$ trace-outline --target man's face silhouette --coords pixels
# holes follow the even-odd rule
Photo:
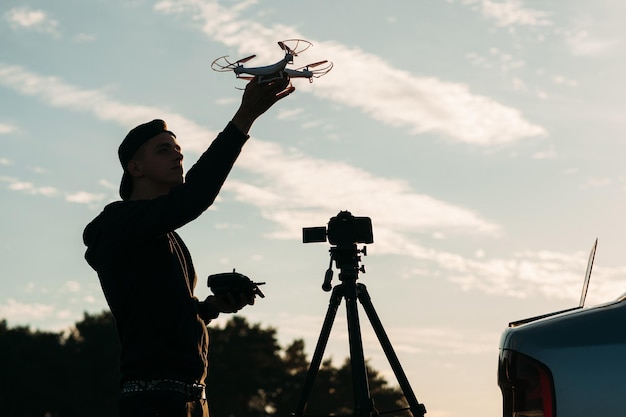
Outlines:
[[[139,190],[144,190],[158,193],[158,195],[167,194],[174,187],[183,183],[183,156],[179,145],[174,137],[167,133],[163,132],[151,138],[139,148],[128,165],[128,172],[133,176],[135,185],[134,189],[139,186]]]

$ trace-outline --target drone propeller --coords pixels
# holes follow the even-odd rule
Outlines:
[[[328,73],[332,69],[334,64],[326,60],[321,61],[317,62],[295,69],[295,74],[292,71],[291,75],[293,76],[297,74],[298,72],[305,73],[313,74],[313,77],[317,78]]]
[[[244,63],[256,57],[256,55],[254,54],[247,57],[240,59],[233,64],[239,64]]]
[[[244,63],[257,56],[256,55],[252,55],[247,57],[240,59],[234,62],[230,62],[227,58],[229,56],[223,56],[214,60],[211,65],[212,69],[219,72],[224,72],[231,71],[240,66]]]
[[[279,41],[278,44],[280,48],[288,54],[290,54],[294,56],[297,56],[297,53],[290,48],[281,41]]]
[[[323,60],[315,63],[309,64],[304,68],[313,68],[323,64],[329,63],[328,62],[327,60]]]
[[[279,47],[284,51],[294,56],[298,56],[298,54],[308,49],[313,44],[309,42],[301,39],[287,39],[289,40],[279,41],[278,43]]]

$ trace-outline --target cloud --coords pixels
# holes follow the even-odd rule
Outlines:
[[[483,333],[479,332],[475,329],[459,328],[437,327],[405,328],[394,328],[392,327],[387,330],[394,335],[395,349],[398,352],[406,351],[404,352],[415,353],[416,346],[422,354],[428,354],[440,356],[448,356],[453,355],[458,356],[486,354],[494,353],[497,349],[500,334],[496,333]],[[367,342],[370,338],[370,344],[374,345],[376,341],[372,334],[367,336],[363,339]]]
[[[482,56],[474,52],[467,53],[465,56],[470,62],[474,66],[487,69],[498,67],[502,72],[506,73],[517,69],[522,68],[526,65],[524,61],[516,58],[510,54],[500,50],[497,48],[489,48],[489,56]]]
[[[555,149],[554,148],[550,148],[544,151],[539,151],[533,154],[532,158],[537,160],[556,159],[558,156]]]
[[[476,5],[484,17],[489,19],[495,21],[496,26],[502,27],[523,26],[549,26],[553,23],[549,18],[549,13],[524,6],[523,2],[519,0],[491,1],[493,0],[462,0],[464,4]]]
[[[612,178],[606,177],[591,177],[593,178],[588,178],[581,187],[582,188],[597,188],[606,187],[611,185],[615,182]]]
[[[443,81],[435,77],[418,77],[410,72],[393,67],[378,56],[333,42],[315,42],[315,48],[310,48],[306,53],[312,63],[326,58],[332,60],[335,65],[332,71],[323,79],[309,87],[302,86],[299,91],[306,91],[345,106],[357,108],[371,117],[391,126],[408,129],[413,135],[429,132],[441,134],[455,141],[483,146],[496,146],[529,138],[547,136],[545,129],[525,120],[519,110],[505,106],[489,98],[472,93],[466,85]],[[279,25],[268,27],[239,17],[237,12],[210,1],[183,0],[160,2],[154,7],[157,11],[168,14],[187,14],[195,21],[201,20],[202,30],[207,36],[228,46],[238,48],[240,54],[256,53],[258,63],[276,61],[276,39],[302,38],[295,28]]]
[[[47,13],[41,10],[35,10],[25,7],[20,8],[15,8],[11,9],[5,13],[5,18],[10,24],[13,29],[25,29],[57,35],[58,33],[58,22],[47,15]]]
[[[12,320],[22,322],[27,322],[43,320],[48,318],[54,315],[56,311],[56,307],[48,304],[34,303],[28,304],[17,301],[13,299],[8,299],[4,305],[0,303],[0,316],[10,321]]]
[[[564,76],[560,75],[557,75],[552,78],[554,83],[558,85],[562,85],[570,87],[574,87],[578,86],[578,82],[576,80],[570,79]]]
[[[566,35],[566,43],[569,48],[571,53],[576,56],[597,56],[605,54],[616,46],[617,42],[612,40],[602,39],[593,36],[584,30],[573,32],[571,32]]]
[[[48,197],[52,197],[58,194],[58,190],[56,188],[49,186],[42,186],[44,187],[37,186],[31,182],[21,181],[17,179],[9,177],[0,177],[0,182],[8,182],[8,189],[15,191],[22,192],[31,195],[40,195]]]
[[[515,253],[510,259],[476,260],[463,258],[453,254],[438,253],[430,259],[449,273],[452,281],[460,285],[465,290],[479,290],[488,294],[503,295],[524,299],[530,299],[538,296],[556,299],[572,300],[575,305],[578,301],[581,293],[583,280],[589,254],[583,252],[563,253],[548,251],[523,251]],[[623,276],[626,271],[626,267],[609,267],[595,266],[587,305],[616,299],[623,291]],[[413,254],[421,257],[422,253],[414,251]]]
[[[62,194],[56,187],[48,186],[39,186],[31,182],[19,180],[18,178],[6,176],[0,176],[0,182],[8,183],[7,188],[10,190],[20,192],[31,195],[37,195],[47,197],[57,197]],[[73,203],[86,204],[92,205],[91,204],[100,202],[105,199],[105,194],[95,194],[82,191],[71,193],[65,193],[65,201]],[[12,165],[11,161],[0,158],[0,165]]]
[[[83,289],[81,284],[77,281],[68,280],[57,287],[49,288],[37,286],[32,283],[27,284],[24,288],[25,299],[8,298],[0,301],[0,319],[3,318],[15,325],[36,325],[37,329],[45,328],[52,331],[65,331],[74,324],[81,311],[85,311],[84,304],[93,304],[98,301]],[[49,303],[36,302],[33,297],[40,297],[45,296]]]
[[[0,123],[0,135],[9,134],[17,131],[18,130],[16,126],[4,123]]]
[[[0,61],[0,85],[13,89],[25,95],[36,97],[53,107],[69,109],[75,111],[91,113],[101,120],[112,121],[125,127],[138,124],[156,117],[165,119],[172,125],[177,126],[177,134],[186,137],[186,148],[198,151],[203,150],[206,143],[207,131],[195,123],[176,113],[168,112],[158,108],[147,106],[125,104],[111,99],[102,91],[98,90],[81,89],[66,83],[56,77],[42,76],[31,72],[19,66],[4,64]],[[215,132],[210,132],[209,137],[215,136]]]
[[[117,192],[119,188],[119,184],[115,184],[105,179],[102,179],[98,181],[98,184],[105,188],[109,190],[113,190],[113,191]]]
[[[282,109],[278,112],[277,119],[280,120],[289,119],[301,114],[305,112],[303,108],[290,108],[288,109]]]
[[[81,290],[81,286],[79,282],[75,281],[69,281],[65,282],[61,290],[63,292],[76,293],[80,291]]]
[[[93,42],[97,39],[95,35],[93,34],[88,34],[82,33],[75,36],[74,35],[74,40],[79,43],[84,43]]]
[[[376,230],[389,230],[404,234],[419,233],[429,233],[442,229],[492,235],[497,235],[499,227],[471,211],[416,192],[405,181],[377,177],[363,170],[344,163],[315,159],[295,151],[288,152],[279,145],[256,140],[248,144],[237,165],[253,174],[254,180],[244,182],[230,179],[224,188],[234,194],[237,200],[250,203],[259,208],[264,217],[279,225],[279,229],[270,235],[275,238],[300,238],[302,225],[313,224],[336,213],[336,207],[349,208],[354,215],[366,215],[376,218]],[[345,178],[349,183],[347,187],[337,187],[337,178]]]
[[[82,191],[72,193],[67,193],[65,196],[65,200],[72,203],[87,204],[91,204],[100,202],[104,200],[105,196],[104,194],[96,194],[88,192]]]

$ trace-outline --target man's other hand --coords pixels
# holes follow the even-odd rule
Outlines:
[[[206,298],[204,302],[208,308],[216,312],[230,313],[234,313],[240,310],[247,305],[253,305],[255,300],[254,295],[247,292],[238,292],[236,293],[229,292],[219,295],[211,295]]]

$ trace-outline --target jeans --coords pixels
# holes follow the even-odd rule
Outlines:
[[[191,399],[181,393],[170,391],[149,391],[122,395],[119,401],[119,409],[120,417],[209,417],[207,402],[205,399]]]

